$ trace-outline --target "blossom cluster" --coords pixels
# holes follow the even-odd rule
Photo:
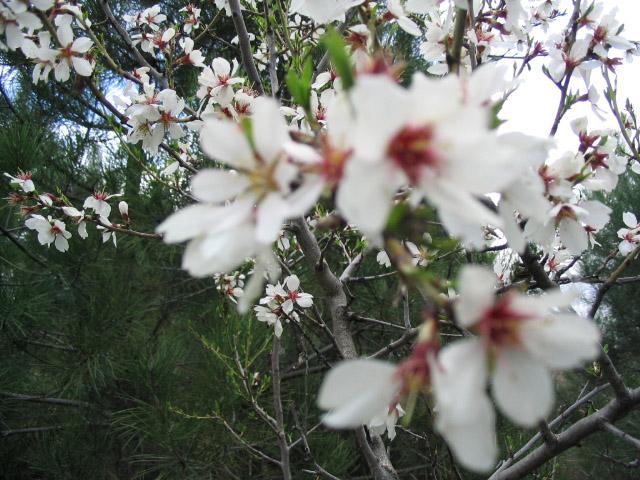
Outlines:
[[[311,294],[300,291],[300,281],[296,275],[290,275],[284,279],[282,283],[279,282],[274,285],[269,284],[266,288],[266,296],[260,299],[260,305],[255,306],[254,309],[257,319],[273,327],[275,336],[279,338],[282,334],[283,330],[283,322],[287,323],[292,320],[298,322],[299,316],[295,309],[298,308],[310,308],[313,304],[313,298]]]
[[[21,172],[16,175],[4,174],[10,179],[9,184],[16,191],[9,196],[10,203],[20,206],[21,214],[29,217],[25,222],[26,227],[37,232],[39,244],[49,246],[53,244],[58,251],[65,252],[69,250],[69,239],[73,236],[67,229],[64,219],[76,225],[78,236],[82,239],[88,239],[87,222],[95,223],[97,229],[101,232],[103,243],[111,240],[117,245],[115,230],[122,228],[128,228],[130,221],[128,204],[124,201],[119,201],[118,208],[122,220],[122,224],[113,224],[109,219],[112,207],[108,202],[111,198],[120,197],[120,193],[111,195],[104,192],[95,192],[84,200],[83,210],[76,209],[66,197],[60,197],[48,192],[40,193],[37,189],[30,172]],[[42,216],[39,212],[47,214]]]
[[[55,8],[52,12],[53,22],[44,13],[54,7],[54,0],[9,0],[0,4],[0,33],[5,33],[5,43],[0,38],[0,49],[19,50],[34,63],[33,78],[34,83],[47,79],[52,71],[56,80],[63,82],[68,80],[72,70],[81,76],[87,77],[91,75],[95,66],[95,61],[91,52],[94,42],[86,36],[74,37],[74,28],[81,33],[91,23],[84,19],[81,9],[77,5],[64,2],[55,2]]]
[[[453,302],[456,324],[474,334],[440,348],[434,319],[424,324],[412,355],[397,366],[377,360],[350,360],[337,365],[325,378],[319,394],[318,405],[328,411],[322,421],[332,428],[350,428],[375,422],[386,412],[390,425],[398,419],[398,405],[408,401],[413,394],[431,392],[435,406],[437,429],[447,441],[460,463],[471,470],[486,471],[493,467],[498,453],[495,431],[495,412],[486,390],[489,384],[496,404],[511,421],[526,427],[533,427],[550,413],[554,398],[551,371],[578,367],[585,361],[596,358],[600,351],[598,329],[593,322],[567,310],[574,296],[558,291],[535,297],[510,291],[500,296],[496,295],[494,273],[483,267],[469,265],[462,268],[459,279],[459,297]]]

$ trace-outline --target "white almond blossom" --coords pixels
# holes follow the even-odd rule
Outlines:
[[[183,258],[183,267],[196,276],[227,272],[237,267],[248,257],[270,252],[272,243],[277,240],[284,221],[304,214],[316,202],[322,186],[299,178],[299,170],[288,159],[285,153],[285,145],[290,142],[288,130],[275,100],[262,97],[254,100],[251,121],[251,138],[238,123],[225,119],[206,119],[200,135],[202,148],[207,155],[231,168],[229,169],[204,169],[192,178],[192,194],[202,202],[177,212],[160,225],[157,230],[165,235],[165,241],[172,243],[191,239]]]
[[[35,186],[33,181],[31,172],[20,172],[15,177],[5,172],[4,175],[10,179],[10,184],[12,187],[21,189],[23,192],[28,193],[35,191]]]
[[[101,233],[103,243],[107,243],[110,239],[113,243],[114,247],[117,247],[117,240],[116,233],[113,229],[109,228],[113,226],[111,222],[107,219],[101,218],[100,221],[105,225],[99,225],[95,228],[103,233]]]
[[[167,19],[166,15],[161,13],[161,9],[160,5],[155,5],[148,8],[141,12],[138,23],[141,25],[146,25],[154,31],[156,31],[159,29],[159,25]]]
[[[431,12],[430,19],[425,22],[425,40],[419,47],[423,56],[427,61],[432,63],[426,72],[436,75],[445,75],[449,70],[446,60],[447,45],[450,37],[450,31],[452,27],[453,16],[451,11],[442,21],[440,14],[436,11]]]
[[[125,223],[129,223],[129,208],[128,203],[124,201],[120,201],[118,205],[118,209],[122,218]]]
[[[299,321],[299,317],[294,308],[310,308],[313,304],[313,299],[312,295],[300,291],[300,281],[296,275],[290,275],[284,279],[283,283],[278,283],[274,285],[270,284],[266,286],[266,296],[260,299],[260,305],[254,306],[254,311],[258,320],[266,323],[270,326],[273,326],[276,337],[280,338],[283,331],[283,322],[289,322],[290,320]]]
[[[564,50],[565,46],[555,38],[551,38],[547,47],[548,53],[550,60],[548,63],[547,68],[551,77],[555,82],[559,82],[569,73],[577,70],[583,78],[586,84],[588,85],[591,70],[598,66],[598,62],[594,61],[588,59],[588,53],[592,40],[591,36],[575,40],[568,52]]]
[[[216,274],[214,277],[216,284],[216,289],[225,296],[235,303],[237,303],[237,299],[241,297],[244,293],[245,279],[245,275],[239,272],[235,272],[232,274]]]
[[[77,226],[78,233],[81,238],[84,239],[88,238],[88,234],[85,219],[85,212],[79,210],[74,207],[65,206],[61,208],[63,212],[66,216],[70,217]]]
[[[422,325],[417,341],[410,356],[398,365],[374,359],[357,359],[345,360],[334,366],[324,379],[319,391],[317,403],[320,408],[329,411],[322,418],[323,423],[329,427],[337,429],[354,428],[365,425],[379,426],[384,423],[393,423],[402,412],[402,408],[399,404],[410,396],[426,391],[429,386],[432,372],[431,365],[439,347],[435,339],[436,329],[434,321],[429,321]]]
[[[180,46],[182,47],[184,52],[184,56],[179,59],[178,62],[195,66],[195,67],[204,68],[207,66],[204,63],[204,56],[200,50],[196,49],[194,51],[194,40],[188,37],[184,38],[181,38],[179,42]]]
[[[322,410],[329,410],[322,420],[325,425],[332,428],[354,428],[368,424],[375,419],[393,403],[398,395],[402,386],[401,380],[397,375],[397,366],[384,361],[367,359],[356,359],[342,362],[332,368],[325,378],[318,394],[317,404]]]
[[[483,242],[482,225],[501,226],[501,220],[478,200],[479,195],[498,191],[517,178],[530,162],[519,153],[518,163],[514,163],[515,152],[544,152],[547,148],[543,144],[523,136],[515,146],[507,137],[501,138],[489,129],[489,115],[485,108],[463,98],[463,91],[473,84],[475,75],[462,81],[452,77],[435,81],[417,73],[409,89],[404,89],[386,77],[374,76],[361,78],[350,96],[355,112],[355,120],[342,122],[349,125],[349,139],[354,155],[346,164],[337,197],[337,206],[349,222],[355,224],[366,235],[375,239],[385,226],[394,196],[401,187],[412,187],[413,202],[425,197],[438,209],[441,220],[452,234],[462,236],[465,242],[478,244]],[[373,98],[384,98],[385,102],[370,101]]]
[[[183,32],[188,35],[195,29],[200,28],[200,19],[201,9],[196,7],[192,4],[189,4],[178,11],[186,13],[187,17],[184,21],[183,26]]]
[[[38,240],[40,244],[49,246],[53,243],[57,250],[61,252],[65,252],[68,251],[69,247],[68,239],[72,236],[70,232],[67,231],[64,222],[56,219],[52,219],[50,216],[46,218],[36,214],[25,221],[25,226],[30,229],[38,232]]]
[[[524,295],[511,291],[497,298],[495,294],[496,277],[490,270],[480,266],[466,265],[462,270],[459,279],[459,297],[454,305],[456,320],[461,327],[472,331],[479,336],[458,341],[444,347],[438,357],[438,367],[434,367],[434,389],[437,401],[438,420],[436,426],[448,441],[460,462],[475,470],[486,470],[492,467],[496,454],[494,417],[486,397],[485,388],[490,379],[493,397],[501,411],[513,422],[526,427],[533,427],[550,413],[554,397],[551,371],[575,368],[600,354],[599,332],[593,321],[568,311],[573,295],[554,290],[542,296]]]
[[[406,412],[404,410],[399,404],[397,404],[391,408],[387,407],[381,412],[379,416],[373,418],[367,425],[370,430],[379,435],[387,434],[387,438],[391,441],[396,437],[396,425],[399,419],[404,416]]]
[[[244,82],[244,78],[235,76],[238,69],[238,63],[234,59],[233,66],[224,58],[218,57],[212,61],[211,68],[205,66],[198,78],[198,82],[200,86],[197,93],[198,98],[202,99],[209,96],[217,103],[224,107],[228,106],[234,98],[234,92],[233,85],[239,84]]]
[[[619,250],[621,254],[625,256],[628,255],[637,248],[640,243],[640,226],[635,215],[630,212],[623,212],[623,222],[629,228],[622,228],[618,230],[617,235],[622,240],[619,244]]]
[[[573,257],[566,249],[561,249],[551,254],[545,263],[544,267],[545,271],[551,274],[558,274],[560,270],[568,265],[570,261]]]
[[[121,194],[110,194],[103,192],[96,192],[85,199],[83,206],[84,209],[90,208],[98,215],[103,219],[108,219],[111,211],[111,207],[107,201],[112,198],[121,196]]]
[[[387,0],[388,16],[389,19],[396,22],[400,28],[409,34],[415,36],[421,36],[421,31],[418,25],[408,17],[400,0]]]
[[[376,257],[376,261],[377,261],[379,265],[389,268],[391,267],[391,262],[388,253],[384,250],[380,250],[382,251],[379,251]]]
[[[143,33],[140,39],[140,46],[141,50],[153,55],[156,53],[156,49],[163,51],[169,47],[170,43],[174,38],[176,33],[174,28],[169,28],[163,32],[158,31],[152,34]]]
[[[588,200],[577,203],[562,202],[553,206],[547,214],[547,218],[543,223],[535,219],[530,219],[525,226],[524,232],[526,237],[538,243],[545,251],[549,252],[553,250],[556,238],[556,230],[560,241],[572,254],[578,255],[588,248],[591,234],[600,230],[608,223],[611,209],[597,200]]]
[[[22,47],[28,36],[43,26],[38,16],[33,12],[28,10],[28,3],[18,0],[5,0],[0,5],[0,35],[4,33],[6,44],[0,41],[0,50],[14,50]],[[51,0],[41,1],[31,2],[33,6],[39,10],[44,11],[50,8],[53,2]]]
[[[57,36],[61,46],[58,51],[54,72],[55,79],[63,82],[69,79],[72,66],[77,74],[83,76],[91,76],[93,69],[93,63],[86,57],[86,53],[90,50],[94,42],[87,37],[80,37],[74,40],[73,32],[70,25],[61,25],[57,31]]]
[[[603,58],[607,58],[609,48],[613,48],[624,51],[635,50],[635,45],[621,35],[624,26],[616,17],[618,14],[617,7],[614,7],[610,12],[604,15],[599,19],[589,23],[589,25],[593,30],[593,40],[595,44],[593,48],[594,53]],[[603,9],[603,4],[597,4],[592,12],[596,14]]]

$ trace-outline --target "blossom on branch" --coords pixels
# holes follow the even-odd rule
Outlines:
[[[274,285],[269,284],[266,288],[266,296],[260,299],[260,305],[254,306],[254,311],[258,320],[266,323],[270,326],[273,326],[276,337],[280,338],[283,330],[283,322],[289,322],[289,320],[299,321],[299,317],[294,308],[310,308],[313,304],[313,299],[312,295],[300,291],[300,281],[296,275],[290,275],[284,279],[283,283],[278,283]]]
[[[40,215],[33,215],[25,221],[25,226],[30,229],[38,232],[38,240],[40,244],[49,246],[53,243],[57,250],[61,252],[66,252],[69,248],[68,239],[72,237],[71,233],[66,230],[65,224],[61,221],[56,219],[52,219],[50,216],[46,218]]]

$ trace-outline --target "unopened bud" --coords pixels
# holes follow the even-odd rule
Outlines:
[[[125,201],[120,201],[118,205],[119,210],[121,215],[124,222],[127,223],[129,222],[128,205]]]

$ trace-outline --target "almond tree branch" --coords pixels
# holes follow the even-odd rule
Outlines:
[[[539,422],[539,427],[540,433],[546,445],[547,445],[551,448],[555,448],[557,444],[558,440],[556,435],[551,431],[550,426],[544,419]]]
[[[345,281],[354,283],[359,282],[363,282],[376,280],[396,275],[398,273],[395,271],[390,271],[392,272],[387,272],[379,274],[359,277],[354,277],[346,278]]]
[[[619,429],[613,425],[605,421],[602,426],[603,429],[627,442],[633,446],[638,450],[640,450],[640,441],[634,437]]]
[[[627,127],[625,125],[617,103],[617,88],[613,88],[609,75],[608,68],[603,66],[602,70],[604,79],[606,80],[607,89],[605,93],[605,97],[610,108],[618,124],[621,133],[625,141],[629,147],[635,159],[640,159],[640,156],[637,148],[634,142],[630,137],[627,131]]]
[[[557,436],[557,442],[554,447],[546,443],[542,445],[521,460],[509,467],[493,475],[490,480],[514,480],[522,478],[534,471],[548,461],[564,451],[579,444],[585,438],[603,429],[605,424],[612,423],[626,415],[640,404],[640,387],[629,392],[628,400],[616,397],[597,412],[578,421]]]
[[[254,61],[249,37],[242,13],[239,0],[229,0],[229,4],[232,12],[232,19],[238,36],[241,53],[242,61],[249,77],[254,84],[254,86],[260,95],[264,95],[264,90],[260,76]]]
[[[583,405],[594,398],[609,387],[609,384],[605,384],[595,388],[588,393],[584,395],[579,396],[575,402],[548,424],[550,429],[561,425],[566,420]],[[542,434],[540,432],[535,435],[521,448],[511,457],[502,463],[500,467],[494,473],[490,478],[490,480],[494,480],[495,475],[514,464],[518,460],[527,452],[542,438]]]
[[[242,445],[257,456],[265,460],[278,466],[281,466],[281,462],[273,458],[253,446],[248,442],[237,432],[233,428],[225,419],[215,414],[215,418],[218,419],[234,438]]]
[[[630,264],[634,261],[640,252],[640,245],[635,250],[626,257],[617,268],[613,271],[605,282],[599,288],[595,299],[589,314],[590,318],[594,318],[603,300],[605,295]],[[624,382],[607,353],[603,351],[601,355],[600,361],[603,367],[603,373],[608,381],[611,385],[617,397],[623,400],[627,399],[629,395],[629,391]]]
[[[64,428],[64,425],[53,425],[55,426],[33,427],[28,428],[16,429],[4,430],[0,431],[0,437],[4,438],[10,436],[19,434],[23,434],[38,433],[50,431],[60,430]]]
[[[281,455],[280,466],[282,470],[283,480],[291,480],[290,458],[285,429],[284,420],[284,415],[281,394],[280,355],[280,339],[274,334],[271,357],[272,383],[273,398],[276,423],[276,430],[277,440]]]
[[[420,329],[417,327],[406,330],[402,336],[371,355],[367,358],[379,358],[384,356],[395,350],[399,349],[412,341],[416,338],[418,334]]]
[[[358,353],[349,327],[347,309],[347,296],[343,284],[337,276],[333,273],[324,257],[315,237],[309,228],[304,218],[298,218],[292,222],[301,249],[305,255],[305,260],[314,273],[318,283],[325,293],[327,305],[332,323],[332,328],[338,349],[342,357],[346,359],[358,358]],[[375,480],[398,480],[398,476],[389,458],[380,436],[372,433],[368,437],[363,426],[356,430],[356,439]]]
[[[557,83],[554,81],[559,88],[561,93],[557,111],[549,135],[553,137],[556,133],[559,126],[560,122],[567,110],[566,99],[567,99],[569,84],[575,67],[566,67],[564,83]],[[575,42],[578,24],[578,20],[580,16],[581,0],[574,0],[574,9],[566,30],[565,37],[568,51],[569,51]]]
[[[454,34],[452,50],[447,55],[447,62],[452,73],[458,73],[461,61],[461,55],[465,30],[466,21],[468,13],[466,9],[456,8],[456,13],[453,36]]]
[[[81,408],[87,408],[91,409],[96,408],[95,405],[83,401],[64,399],[42,396],[20,394],[6,391],[0,391],[0,396],[2,396],[17,400],[38,403]]]
[[[114,15],[107,1],[108,0],[99,0],[99,3],[102,10],[119,35],[126,44],[128,48],[134,55],[136,59],[141,65],[149,68],[149,73],[159,82],[163,89],[165,89],[169,87],[167,79],[156,69],[149,63],[134,44],[131,38],[127,32],[117,20]]]

